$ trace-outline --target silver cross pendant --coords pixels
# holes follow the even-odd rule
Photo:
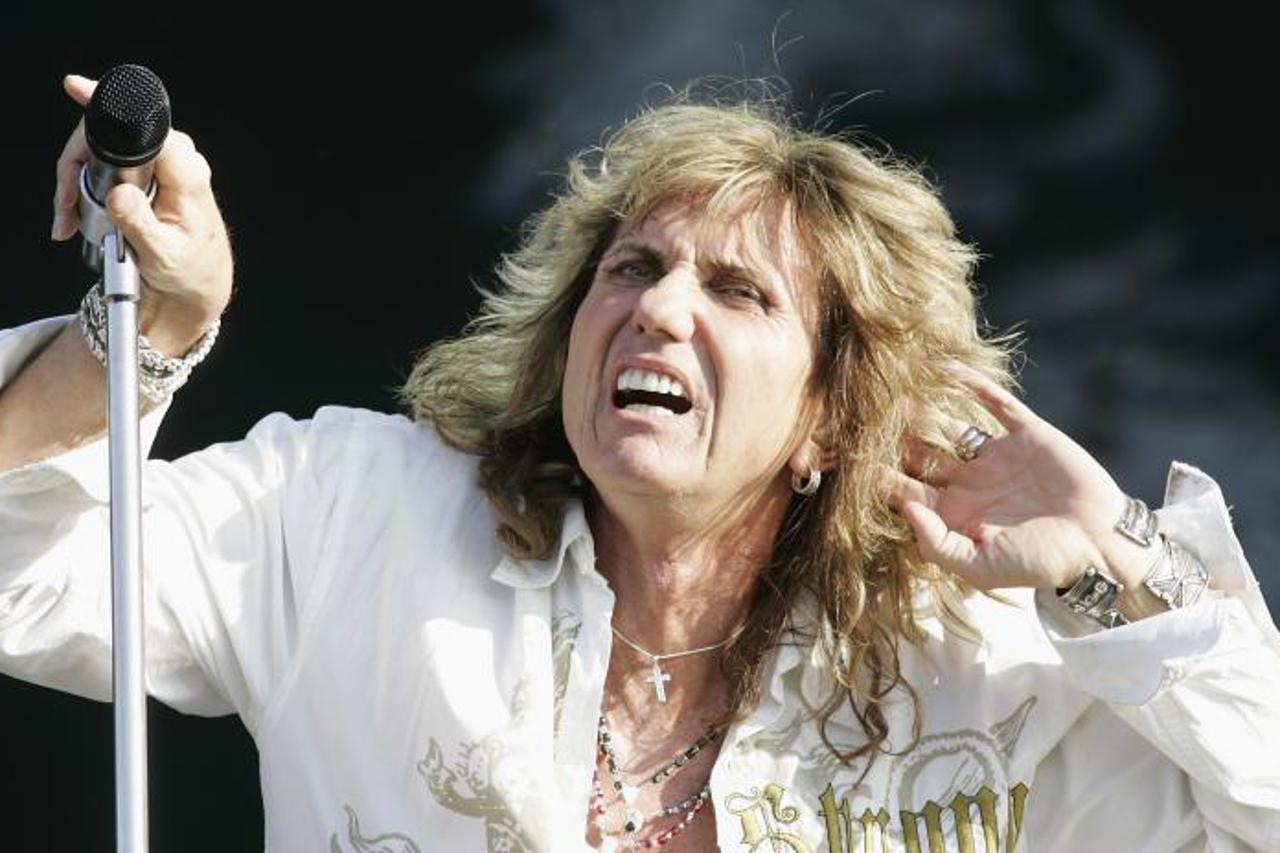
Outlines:
[[[652,662],[652,673],[646,680],[653,684],[657,698],[660,703],[666,703],[667,699],[665,683],[671,680],[671,675],[661,669],[660,662],[656,657]]]

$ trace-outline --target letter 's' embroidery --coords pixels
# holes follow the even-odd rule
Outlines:
[[[732,793],[725,797],[725,808],[739,820],[742,828],[742,842],[749,851],[767,851],[781,853],[813,853],[812,849],[798,836],[785,830],[786,825],[794,823],[800,814],[796,808],[782,805],[782,799],[786,793],[785,788],[775,784],[768,784],[762,789],[752,789],[748,794]]]

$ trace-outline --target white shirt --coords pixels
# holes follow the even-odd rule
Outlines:
[[[476,483],[476,459],[447,448],[429,426],[366,411],[325,407],[307,422],[269,415],[240,442],[216,445],[173,462],[149,461],[143,474],[148,686],[155,698],[190,714],[239,714],[259,747],[267,851],[582,850],[596,750],[595,731],[611,649],[612,591],[595,566],[592,537],[580,505],[569,508],[555,555],[543,562],[505,558],[495,540],[496,521]],[[919,694],[923,731],[914,749],[878,758],[865,780],[833,759],[805,714],[826,697],[823,662],[811,649],[784,645],[775,656],[759,708],[727,734],[710,778],[719,842],[723,851],[1119,851],[1280,850],[1280,639],[1230,525],[1217,484],[1195,468],[1172,465],[1161,529],[1195,549],[1226,596],[1108,631],[1082,631],[1026,589],[1006,591],[1007,604],[976,594],[967,604],[983,643],[945,636],[937,619],[926,617],[927,643],[903,648],[903,673]],[[0,669],[26,680],[105,700],[111,685],[106,453],[102,441],[0,476]],[[65,322],[55,319],[0,333],[0,384]],[[899,696],[887,708],[895,751],[910,746],[911,705]],[[838,714],[828,732],[840,743],[859,744],[860,727]],[[143,424],[147,445],[161,414]]]

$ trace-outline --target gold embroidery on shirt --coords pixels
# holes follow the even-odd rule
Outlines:
[[[556,732],[560,732],[560,723],[565,697],[567,692],[573,652],[582,624],[581,619],[573,612],[566,609],[557,612],[551,623],[551,635],[553,670],[554,708],[554,727]]]
[[[1007,793],[1003,809],[1008,817],[1006,827],[1013,837],[1020,831],[1023,803],[1007,776],[1009,762],[1037,700],[1033,695],[1022,702],[1006,717],[984,730],[964,729],[924,736],[910,753],[896,757],[891,768],[886,806],[899,814],[902,835],[907,853],[920,851],[920,820],[930,853],[943,853],[943,812],[948,809],[953,817],[954,835],[960,853],[972,853],[975,849],[973,813],[977,810],[984,850],[995,851],[994,840],[1000,836],[996,816],[1001,809],[997,792]]]
[[[1037,699],[1031,696],[987,730],[963,729],[922,737],[911,752],[894,757],[882,805],[856,813],[849,801],[871,799],[864,784],[837,795],[835,785],[848,775],[847,769],[832,774],[816,805],[829,853],[991,853],[1014,850],[1019,840],[1029,788],[1023,783],[1008,784],[1008,764]],[[780,807],[786,789],[775,783],[747,794],[733,794],[725,798],[726,810],[741,822],[744,850],[776,850],[792,853],[813,850],[796,832],[785,832],[778,825],[799,822],[799,809]],[[784,724],[786,738],[796,738],[792,725]]]
[[[1008,832],[1008,836],[1006,844],[1006,850],[1011,851],[1015,849],[1020,835],[1025,809],[1025,802],[1029,792],[1029,788],[1025,784],[1019,783],[1010,789],[1010,802]]]
[[[427,754],[417,766],[431,794],[441,806],[462,815],[483,819],[488,853],[521,853],[537,849],[530,839],[531,824],[538,822],[524,807],[534,780],[520,758],[504,739],[524,725],[529,709],[527,679],[521,679],[516,685],[510,705],[511,727],[477,741],[459,743],[452,763],[447,763],[440,743],[434,738],[429,738]],[[344,805],[348,818],[348,836],[354,853],[420,853],[419,847],[407,836],[397,833],[368,838],[361,834],[356,812]],[[330,853],[346,853],[336,832],[330,838]]]
[[[854,853],[854,833],[848,797],[842,798],[837,805],[833,786],[829,783],[819,798],[819,815],[823,817],[830,853]],[[882,806],[877,812],[865,807],[858,820],[862,827],[863,853],[874,853],[878,850],[884,853],[889,851],[889,832],[890,814]],[[845,839],[849,840],[846,848]]]
[[[357,813],[348,805],[343,805],[348,819],[348,841],[352,845],[350,849],[356,853],[421,853],[418,845],[407,836],[397,833],[380,835],[370,838],[363,835],[360,829]],[[330,845],[330,853],[346,853],[346,849],[340,843],[338,833],[331,834]]]
[[[778,824],[792,824],[798,819],[799,811],[794,807],[780,805],[786,790],[777,784],[767,784],[763,790],[753,788],[748,794],[732,793],[725,797],[725,808],[740,820],[743,832],[742,840],[749,851],[766,850],[770,853],[813,853],[812,849],[798,836],[781,830]],[[769,842],[771,846],[761,847],[765,842]]]
[[[542,837],[544,815],[530,805],[537,779],[518,751],[511,746],[529,723],[530,705],[528,676],[516,682],[509,708],[510,724],[478,741],[464,741],[457,744],[452,762],[446,761],[444,749],[435,738],[429,738],[427,754],[417,767],[437,803],[458,814],[483,820],[488,850],[492,853],[514,853],[536,849],[533,839]],[[581,619],[569,609],[562,609],[555,614],[550,625],[554,726],[558,730],[568,684],[573,650],[581,628]]]
[[[534,781],[504,739],[509,730],[503,730],[477,741],[459,743],[453,763],[447,765],[441,745],[434,737],[429,740],[427,756],[417,765],[432,795],[441,806],[457,813],[484,820],[487,846],[490,853],[513,853],[536,849],[528,834],[529,826],[522,824],[518,814],[528,812],[523,807]],[[527,680],[521,679],[516,685],[510,707],[512,721],[510,730],[520,730],[528,711]]]
[[[1000,826],[997,814],[998,796],[985,785],[972,795],[958,793],[944,806],[930,799],[916,810],[901,810],[898,815],[899,845],[892,844],[890,830],[891,817],[886,809],[865,808],[855,823],[848,798],[837,799],[830,783],[819,797],[819,815],[823,818],[828,850],[833,853],[890,853],[894,850],[917,853],[949,853],[943,816],[949,811],[954,818],[955,850],[959,853],[980,853],[976,842],[974,816],[975,808],[982,841],[981,851],[1014,850],[1019,839],[1029,788],[1020,782],[1008,789],[1005,844],[1000,845]],[[757,798],[741,811],[732,811],[743,823],[743,839],[753,851],[762,840],[781,839],[761,813]],[[784,839],[795,850],[809,849],[791,835]],[[765,788],[781,791],[780,786],[772,785]],[[795,809],[791,809],[791,823],[795,820]],[[922,846],[921,823],[926,846]]]

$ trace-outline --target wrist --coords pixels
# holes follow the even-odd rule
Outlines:
[[[172,321],[157,325],[154,312],[150,317],[152,331],[167,336],[165,344],[181,354],[173,357],[152,344],[140,324],[137,339],[138,389],[143,398],[152,403],[160,402],[170,396],[186,382],[192,370],[205,358],[218,336],[220,321],[215,318],[190,345],[185,342],[180,325]],[[100,282],[89,289],[82,301],[79,316],[79,325],[84,339],[94,357],[106,368],[108,360],[108,308]]]
[[[1123,585],[1124,590],[1117,598],[1114,605],[1130,622],[1165,612],[1169,609],[1169,605],[1151,592],[1144,582],[1159,555],[1158,546],[1142,546],[1112,528],[1095,538],[1095,544],[1110,574]],[[1114,517],[1121,517],[1118,512]]]
[[[146,287],[138,312],[138,322],[139,332],[154,350],[170,358],[182,358],[192,349],[214,323],[219,320],[226,303],[213,304],[202,300],[183,299]]]
[[[1115,608],[1131,622],[1169,611],[1169,605],[1150,591],[1143,583],[1139,582],[1135,585],[1126,585],[1124,592],[1116,599]]]
[[[1102,531],[1092,537],[1095,547],[1088,569],[1068,587],[1058,590],[1059,599],[1066,606],[1108,627],[1133,621],[1193,604],[1207,588],[1208,574],[1202,562],[1193,552],[1158,531],[1158,518],[1140,501],[1121,495],[1121,506],[1115,516],[1118,520],[1111,529]]]

